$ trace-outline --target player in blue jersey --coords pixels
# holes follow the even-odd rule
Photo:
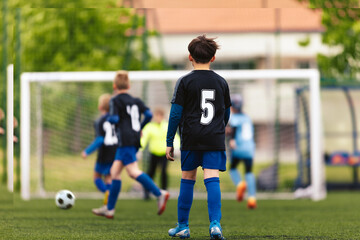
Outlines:
[[[189,53],[189,59],[195,69],[179,79],[176,84],[172,101],[167,137],[167,150],[166,154],[168,160],[174,161],[173,149],[173,142],[176,131],[179,125],[181,140],[181,165],[182,175],[178,200],[178,222],[176,227],[169,230],[168,234],[173,237],[187,238],[190,237],[189,221],[189,214],[192,203],[194,186],[198,167],[201,166],[204,172],[204,182],[206,186],[209,218],[210,222],[209,231],[211,239],[223,239],[222,229],[220,224],[221,216],[221,196],[219,176],[219,171],[226,171],[225,136],[225,127],[229,119],[231,103],[228,84],[223,78],[210,69],[210,63],[215,60],[215,54],[218,46],[214,39],[202,35],[192,40],[188,46]]]
[[[232,114],[229,123],[231,135],[231,138],[229,142],[229,145],[231,149],[231,154],[230,175],[233,182],[237,188],[237,200],[242,201],[244,197],[245,190],[248,189],[248,203],[247,205],[249,209],[256,209],[256,188],[255,177],[252,171],[253,161],[255,150],[254,133],[254,129],[252,121],[248,115],[244,114],[242,110],[243,102],[241,95],[235,95],[231,97],[232,103],[232,108],[231,106]],[[245,166],[245,180],[243,180],[240,173],[238,172],[237,167],[240,162],[244,162]]]
[[[108,195],[111,184],[111,180],[110,171],[115,155],[117,146],[115,142],[108,141],[109,136],[111,137],[113,130],[110,124],[106,121],[109,116],[109,102],[111,98],[111,94],[104,94],[99,97],[98,109],[102,115],[96,120],[94,124],[95,132],[95,138],[93,142],[82,152],[82,156],[85,160],[85,158],[96,150],[98,150],[96,162],[94,172],[94,183],[98,190],[105,193],[104,201],[104,205],[107,204]]]
[[[111,169],[111,174],[112,182],[108,201],[107,205],[97,209],[93,209],[93,213],[100,216],[104,216],[111,219],[114,217],[115,207],[121,188],[121,176],[122,170],[126,169],[129,176],[139,182],[147,190],[156,196],[158,200],[158,215],[160,215],[164,212],[169,195],[167,191],[159,189],[150,177],[139,169],[136,154],[140,146],[140,130],[152,119],[152,114],[148,107],[139,99],[133,97],[128,93],[130,86],[128,74],[126,71],[118,71],[114,80],[114,88],[116,95],[110,101],[110,115],[108,119],[110,123],[115,124],[116,133],[118,141],[118,146],[114,162]],[[144,115],[144,119],[140,123],[141,115]]]

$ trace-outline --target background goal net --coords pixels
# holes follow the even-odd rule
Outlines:
[[[97,109],[98,97],[104,93],[112,93],[112,81],[116,72],[45,72],[41,73],[22,73],[21,80],[21,193],[23,199],[51,196],[60,189],[68,189],[84,196],[96,196],[97,191],[93,183],[92,178],[96,153],[84,161],[81,157],[81,151],[94,139],[93,121],[100,115]],[[309,120],[311,128],[311,184],[313,188],[312,199],[317,200],[323,199],[326,195],[324,179],[321,144],[321,126],[319,86],[319,74],[316,70],[224,70],[217,72],[227,80],[232,94],[242,94],[244,101],[244,112],[248,114],[254,122],[256,147],[255,162],[255,174],[258,179],[259,191],[293,191],[297,175],[295,135],[295,121],[297,117],[296,98],[296,88],[309,88]],[[189,71],[135,71],[129,73],[131,84],[130,94],[142,99],[152,109],[159,106],[169,113],[172,94],[177,79]],[[177,191],[180,179],[180,165],[178,161],[168,165],[169,183],[170,190]],[[139,185],[124,175],[122,193],[142,192]],[[221,187],[223,192],[233,192],[235,188],[232,184],[229,176],[226,172],[221,175]],[[147,163],[146,152],[139,151],[138,158],[141,167],[146,171]],[[196,190],[200,192],[204,190],[201,184],[197,184]],[[200,170],[199,179],[203,176]]]

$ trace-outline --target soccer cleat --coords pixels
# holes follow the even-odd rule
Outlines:
[[[216,220],[215,220],[210,223],[209,231],[210,235],[210,240],[223,240],[225,239],[222,234],[222,229],[220,223]]]
[[[108,189],[106,192],[105,190],[103,203],[105,205],[107,205],[109,194],[110,191]]]
[[[114,217],[115,209],[109,210],[108,210],[106,205],[101,206],[103,207],[92,209],[92,211],[93,213],[98,216],[103,216],[109,219],[113,219]]]
[[[241,182],[237,185],[236,194],[237,201],[241,202],[243,200],[245,191],[246,189],[246,182],[243,181]]]
[[[254,209],[258,206],[257,205],[255,197],[249,197],[247,203],[248,210],[249,209]]]
[[[160,215],[165,211],[167,200],[168,200],[170,195],[168,191],[164,190],[160,190],[161,194],[158,198],[158,215]]]
[[[168,234],[172,237],[179,237],[181,239],[190,238],[190,230],[188,224],[181,224],[177,223],[177,226],[174,228],[169,229]]]

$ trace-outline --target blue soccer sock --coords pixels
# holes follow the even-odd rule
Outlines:
[[[154,194],[157,197],[159,197],[161,194],[160,190],[153,181],[147,174],[143,173],[137,177],[136,180],[137,181],[142,184],[143,187],[147,190]]]
[[[241,181],[242,180],[241,175],[238,170],[234,168],[235,169],[230,169],[229,172],[231,179],[233,182],[236,187]]]
[[[94,178],[94,183],[98,189],[100,191],[104,193],[107,189],[107,188],[103,180],[101,179],[103,178],[96,178],[95,180]]]
[[[112,182],[109,197],[108,196],[108,201],[107,206],[108,210],[110,210],[114,209],[121,189],[121,180],[113,179]]]
[[[109,190],[111,189],[111,183],[107,183],[109,184],[106,184],[106,189]]]
[[[188,224],[189,215],[192,204],[193,198],[193,192],[194,188],[195,180],[181,179],[180,190],[180,191],[178,199],[178,223],[181,224]]]
[[[213,178],[208,178],[204,180],[205,185],[207,190],[207,196],[208,208],[209,218],[210,222],[217,220],[219,223],[221,219],[221,199],[220,182],[218,177],[211,177]]]
[[[246,173],[245,175],[245,179],[247,183],[248,195],[250,197],[255,197],[256,193],[256,182],[254,174],[250,172],[251,173]]]

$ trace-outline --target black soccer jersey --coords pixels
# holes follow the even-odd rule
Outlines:
[[[224,118],[225,110],[231,106],[231,103],[228,84],[221,76],[210,70],[195,70],[182,77],[177,81],[172,101],[173,104],[177,104],[183,106],[182,118],[179,126],[181,137],[181,150],[187,150],[221,151],[225,150],[225,125]]]
[[[117,147],[117,145],[107,146],[103,144],[99,147],[97,155],[97,162],[100,163],[111,163],[115,159],[115,155]],[[96,137],[105,137],[106,133],[104,128],[104,124],[106,121],[108,116],[107,114],[99,117],[94,123],[95,133]]]
[[[125,92],[114,97],[110,101],[110,115],[115,115],[119,116],[119,121],[116,125],[116,131],[118,139],[118,146],[131,146],[140,147],[140,138],[141,124],[140,120],[142,114],[149,109],[145,105],[139,98],[135,98]]]

